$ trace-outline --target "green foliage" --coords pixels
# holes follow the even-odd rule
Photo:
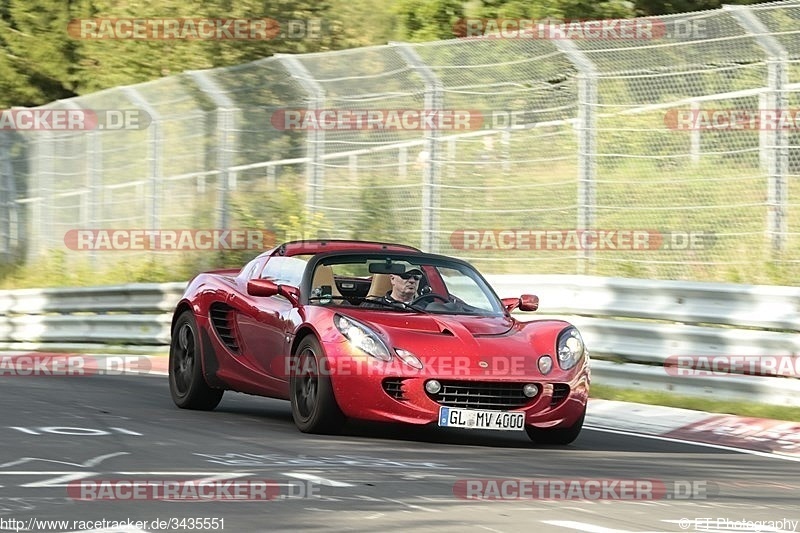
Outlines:
[[[641,16],[654,15],[662,15],[696,11],[702,11],[720,8],[724,4],[751,4],[764,2],[761,0],[671,0],[667,1],[663,0],[634,0],[636,14]]]
[[[196,5],[182,0],[145,0],[133,3],[123,3],[113,0],[80,0],[73,2],[54,0],[0,0],[0,98],[0,106],[36,106],[55,100],[89,93],[116,86],[144,82],[184,71],[234,65],[252,61],[277,53],[301,53],[323,51],[340,47],[339,35],[331,25],[331,4],[313,0],[286,0],[275,2],[256,0],[208,0]],[[266,40],[181,40],[83,39],[71,37],[68,31],[69,20],[91,18],[269,18],[281,23],[281,30],[285,30],[287,20],[322,21],[321,31],[302,38],[278,37]]]
[[[458,20],[465,17],[464,2],[457,0],[402,0],[397,2],[394,11],[399,17],[405,40],[418,42],[423,41],[429,41],[454,38],[454,28]]]
[[[549,17],[563,19],[589,19],[612,18],[626,18],[634,15],[632,3],[624,0],[540,0],[536,1],[518,0],[481,0],[482,5],[477,15],[489,18],[525,18],[540,19]]]
[[[54,100],[87,94],[116,86],[145,82],[186,71],[241,64],[279,53],[306,53],[381,44],[396,40],[420,42],[455,38],[454,25],[464,17],[543,18],[548,17],[572,19],[623,18],[638,15],[655,15],[719,8],[722,0],[634,0],[467,0],[283,0],[272,2],[260,0],[208,0],[195,4],[180,0],[145,0],[129,3],[112,0],[0,0],[0,107],[41,105]],[[75,39],[66,30],[71,19],[106,18],[218,18],[268,18],[284,23],[289,20],[322,21],[321,32],[299,38],[279,37],[267,40],[175,40]],[[753,0],[735,0],[727,3],[753,3]]]
[[[726,401],[707,398],[684,396],[666,392],[649,391],[637,389],[622,389],[598,384],[593,382],[590,394],[592,398],[674,407],[716,413],[724,413],[736,415],[799,422],[800,418],[800,408],[739,401]]]

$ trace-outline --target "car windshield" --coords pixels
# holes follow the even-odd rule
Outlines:
[[[339,255],[326,258],[317,263],[311,277],[309,303],[316,305],[355,306],[390,312],[417,312],[485,316],[501,316],[504,312],[501,303],[473,267],[463,262],[439,257],[392,255]]]

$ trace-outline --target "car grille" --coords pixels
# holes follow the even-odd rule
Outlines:
[[[569,394],[570,390],[569,385],[561,383],[554,383],[553,386],[553,392],[550,405],[553,407],[559,404],[565,400]]]
[[[233,353],[239,353],[239,347],[234,333],[233,324],[233,309],[225,304],[219,303],[215,303],[210,306],[209,312],[211,321],[216,332],[221,340]]]
[[[397,400],[406,400],[405,392],[403,389],[403,383],[404,379],[400,378],[385,379],[382,384],[384,390],[388,395]]]
[[[441,381],[442,387],[441,392],[434,394],[427,393],[430,398],[439,404],[444,406],[480,409],[507,410],[519,408],[524,406],[535,400],[536,397],[532,398],[526,397],[523,393],[524,383],[475,382],[471,381]]]

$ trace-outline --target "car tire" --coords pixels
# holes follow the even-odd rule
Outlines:
[[[551,445],[566,445],[571,443],[578,437],[581,432],[586,412],[585,408],[579,419],[571,426],[564,428],[547,429],[543,428],[539,428],[532,426],[526,426],[526,431],[530,439],[538,444]]]
[[[330,377],[325,370],[325,359],[322,348],[317,339],[312,335],[307,335],[299,344],[293,355],[292,372],[290,378],[290,400],[293,419],[299,430],[305,433],[313,433],[328,434],[338,432],[343,424],[345,419],[335,399]]]
[[[169,380],[170,392],[174,403],[181,408],[199,410],[212,410],[218,405],[222,398],[224,390],[211,388],[207,383],[203,375],[200,338],[197,322],[192,312],[187,310],[179,316],[173,328],[169,359]]]

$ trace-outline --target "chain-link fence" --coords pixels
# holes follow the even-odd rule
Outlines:
[[[275,232],[277,238],[360,238],[408,243],[424,249],[467,258],[488,272],[580,273],[640,277],[776,283],[790,283],[800,271],[800,194],[798,190],[800,107],[800,3],[792,1],[637,20],[651,30],[634,36],[606,33],[540,39],[505,35],[410,45],[401,43],[329,53],[273,57],[235,67],[193,72],[50,104],[46,109],[143,110],[151,120],[148,127],[4,134],[0,148],[0,257],[24,256],[28,262],[56,250],[70,258],[90,257],[93,265],[135,257],[131,252],[76,252],[65,246],[65,236],[74,229],[257,228]],[[393,125],[385,120],[412,110],[469,116],[469,127]],[[372,111],[383,119],[354,124],[352,116]],[[323,127],[315,122],[327,111],[340,121]]]

